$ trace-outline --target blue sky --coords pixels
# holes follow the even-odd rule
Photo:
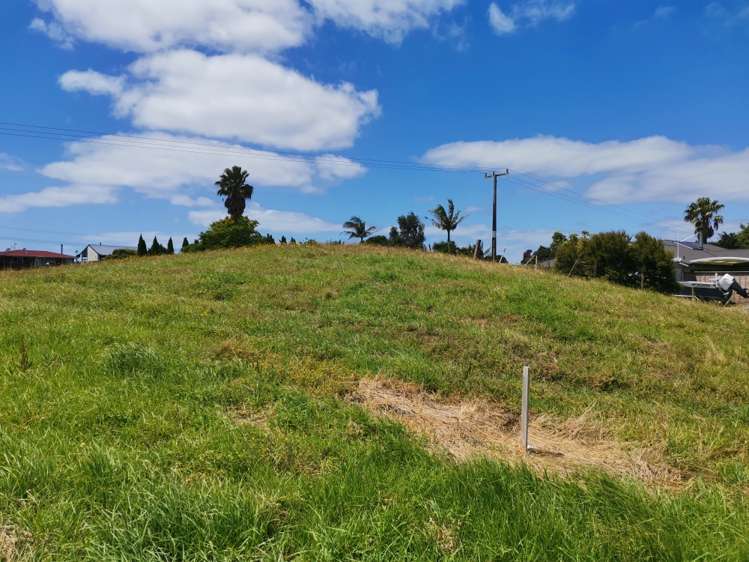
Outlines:
[[[399,215],[413,210],[422,216],[449,197],[470,216],[455,235],[461,243],[489,236],[491,192],[480,171],[508,167],[512,174],[500,184],[500,245],[512,258],[548,239],[552,231],[645,230],[662,237],[686,237],[691,229],[680,221],[685,204],[701,195],[724,201],[729,229],[749,220],[749,0],[659,2],[598,0],[167,0],[157,3],[145,0],[9,0],[0,7],[0,67],[3,72],[0,125],[0,247],[79,249],[88,242],[135,244],[138,234],[191,238],[224,211],[212,185],[224,167],[239,164],[249,169],[256,191],[249,211],[264,232],[322,240],[341,239],[341,222],[356,214],[386,231]],[[444,235],[430,230],[430,242]]]

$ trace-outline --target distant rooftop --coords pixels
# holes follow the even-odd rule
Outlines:
[[[671,240],[662,240],[664,248],[675,257],[678,256],[684,263],[715,262],[715,263],[722,262],[726,263],[735,262],[739,263],[749,261],[749,249],[726,249],[713,244],[704,244],[703,248],[696,242],[679,242]]]
[[[8,257],[48,259],[74,259],[74,256],[67,255],[56,252],[23,249],[19,250],[8,250],[0,252],[0,257]]]
[[[84,250],[84,251],[89,248],[93,249],[95,252],[101,256],[111,256],[115,251],[120,250],[127,250],[136,251],[138,247],[130,246],[115,245],[97,244],[89,244]]]

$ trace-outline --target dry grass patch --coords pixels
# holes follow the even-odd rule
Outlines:
[[[30,559],[30,552],[29,548],[31,540],[31,534],[27,532],[21,531],[12,526],[7,526],[0,524],[0,562],[17,562],[24,560]]]
[[[524,463],[541,472],[551,471],[563,474],[571,474],[588,469],[602,470],[612,475],[640,480],[650,484],[665,487],[679,487],[687,483],[684,476],[664,462],[657,451],[618,443],[610,439],[583,415],[575,419],[560,421],[544,415],[534,417],[530,422],[529,439],[532,449],[529,455],[524,455],[519,437],[519,418],[498,405],[484,400],[440,400],[415,385],[392,381],[364,379],[360,381],[356,390],[349,395],[349,399],[376,414],[396,420],[412,431],[427,438],[436,449],[447,452],[459,463],[482,457],[498,459],[515,464]]]

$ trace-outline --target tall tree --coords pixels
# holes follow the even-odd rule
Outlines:
[[[166,253],[172,256],[175,252],[174,243],[173,244],[173,239],[170,237],[167,244]]]
[[[423,249],[425,240],[424,225],[415,213],[412,212],[407,215],[398,216],[398,227],[391,227],[389,238],[392,245],[401,246],[416,249]]]
[[[246,183],[250,173],[237,166],[231,168],[227,168],[216,183],[218,188],[217,195],[225,198],[224,203],[231,218],[236,221],[243,215],[246,207],[246,200],[252,197],[254,190],[253,186]]]
[[[157,256],[162,254],[163,252],[163,247],[159,242],[156,236],[154,236],[154,238],[152,242],[152,244],[149,250],[149,255],[153,256]]]
[[[353,216],[343,224],[344,232],[348,234],[350,239],[356,238],[360,240],[362,244],[370,235],[378,229],[375,226],[367,227],[366,222],[357,216]]]
[[[142,235],[143,234],[141,234],[138,241],[137,250],[137,255],[140,256],[144,256],[148,255],[148,249],[145,241]]]
[[[458,226],[462,223],[465,218],[460,210],[456,210],[452,200],[448,198],[448,205],[446,210],[443,205],[439,205],[430,211],[432,218],[432,222],[435,227],[447,231],[447,238],[448,248],[451,246],[451,232],[457,229]]]
[[[724,217],[718,214],[725,207],[721,203],[708,197],[702,197],[691,203],[685,211],[684,220],[693,224],[695,228],[695,232],[701,245],[705,244],[715,233],[715,232],[724,221]]]
[[[187,237],[184,237],[182,243],[181,248],[181,252],[185,252],[189,250],[190,245],[189,241]]]

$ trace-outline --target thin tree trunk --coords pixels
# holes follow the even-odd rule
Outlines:
[[[448,253],[452,253],[451,248],[451,232],[448,228],[447,233],[448,251]]]

